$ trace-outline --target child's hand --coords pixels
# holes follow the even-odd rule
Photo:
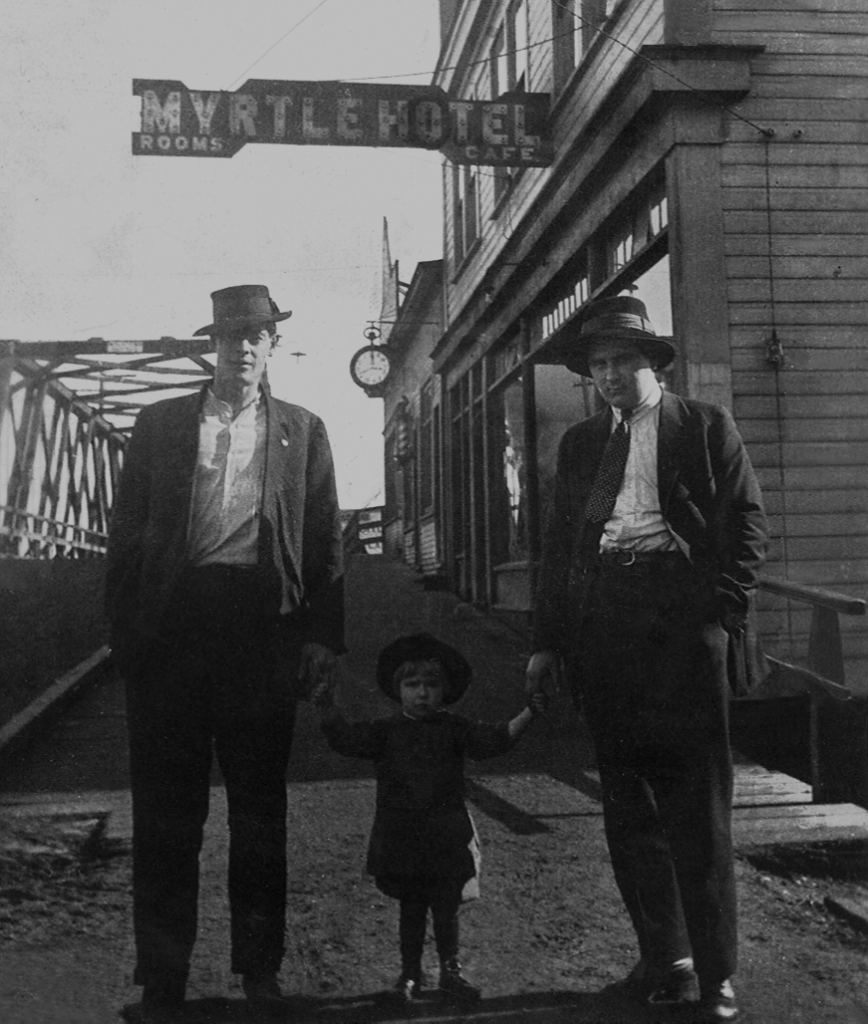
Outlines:
[[[548,709],[550,701],[549,695],[541,688],[529,696],[527,706],[531,713],[535,717],[545,713]]]

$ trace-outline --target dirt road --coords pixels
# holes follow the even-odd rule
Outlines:
[[[484,990],[484,1000],[465,1016],[433,999],[422,1001],[415,1020],[556,1021],[618,1022],[690,1019],[690,1011],[667,1017],[643,1015],[622,998],[615,985],[636,959],[633,939],[611,877],[602,829],[593,764],[566,697],[559,695],[549,715],[510,755],[471,769],[470,801],[484,846],[483,899],[464,908],[462,948],[467,975]],[[138,991],[131,986],[129,807],[118,729],[121,708],[118,688],[87,696],[92,708],[75,728],[88,739],[77,755],[65,758],[57,736],[48,733],[37,761],[5,776],[0,804],[0,1020],[7,1024],[109,1024]],[[373,809],[373,786],[366,763],[346,761],[326,750],[309,707],[302,711],[290,777],[290,877],[288,950],[282,981],[298,998],[296,1020],[350,1022],[396,1019],[377,999],[397,976],[396,908],[363,873],[364,849]],[[864,859],[852,859],[849,878],[830,878],[819,858],[787,860],[787,851],[741,851],[737,863],[740,908],[741,966],[737,981],[744,1019],[755,1024],[836,1024],[859,1020],[857,1005],[868,1006],[868,938],[829,911],[827,896],[868,899]],[[351,576],[352,648],[340,697],[349,714],[369,714],[385,709],[369,680],[373,656],[385,640],[408,629],[428,628],[469,652],[478,678],[461,709],[469,715],[499,719],[520,705],[520,675],[525,654],[522,637],[444,594],[424,593],[403,568],[394,566],[376,583],[366,574]],[[200,928],[189,988],[190,1004],[201,1020],[221,1024],[247,1020],[236,981],[228,972],[228,915],[225,897],[225,807],[221,787],[215,785],[203,863]],[[433,954],[425,967],[436,978]]]

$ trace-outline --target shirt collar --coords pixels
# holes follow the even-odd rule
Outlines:
[[[230,422],[233,418],[232,405],[220,399],[215,395],[210,384],[205,391],[205,398],[202,410],[203,416],[215,416]],[[253,407],[258,410],[262,400],[262,392],[261,387],[250,400],[239,411],[237,415],[240,416]]]

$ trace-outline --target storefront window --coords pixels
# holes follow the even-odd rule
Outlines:
[[[525,432],[523,398],[521,381],[516,381],[504,390],[504,419],[503,475],[508,499],[508,553],[510,562],[520,560],[527,556],[527,511]]]
[[[537,435],[537,458],[540,504],[544,523],[548,509],[555,479],[558,448],[562,437],[567,428],[593,414],[595,410],[594,389],[589,379],[581,377],[561,365],[547,364],[537,364],[534,369]]]
[[[640,276],[623,292],[641,300],[645,304],[649,318],[657,334],[667,337],[673,335],[669,258],[667,254]]]
[[[489,506],[490,510],[489,527],[492,561],[493,565],[525,560],[528,552],[527,517],[527,465],[523,389],[521,379],[513,377],[512,381],[504,386],[498,386],[489,394]]]

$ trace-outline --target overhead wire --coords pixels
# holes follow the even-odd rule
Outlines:
[[[321,0],[321,1],[289,29],[266,50],[233,81],[226,91],[229,91],[247,75],[266,55],[272,51],[292,33],[329,1],[327,0]]]

